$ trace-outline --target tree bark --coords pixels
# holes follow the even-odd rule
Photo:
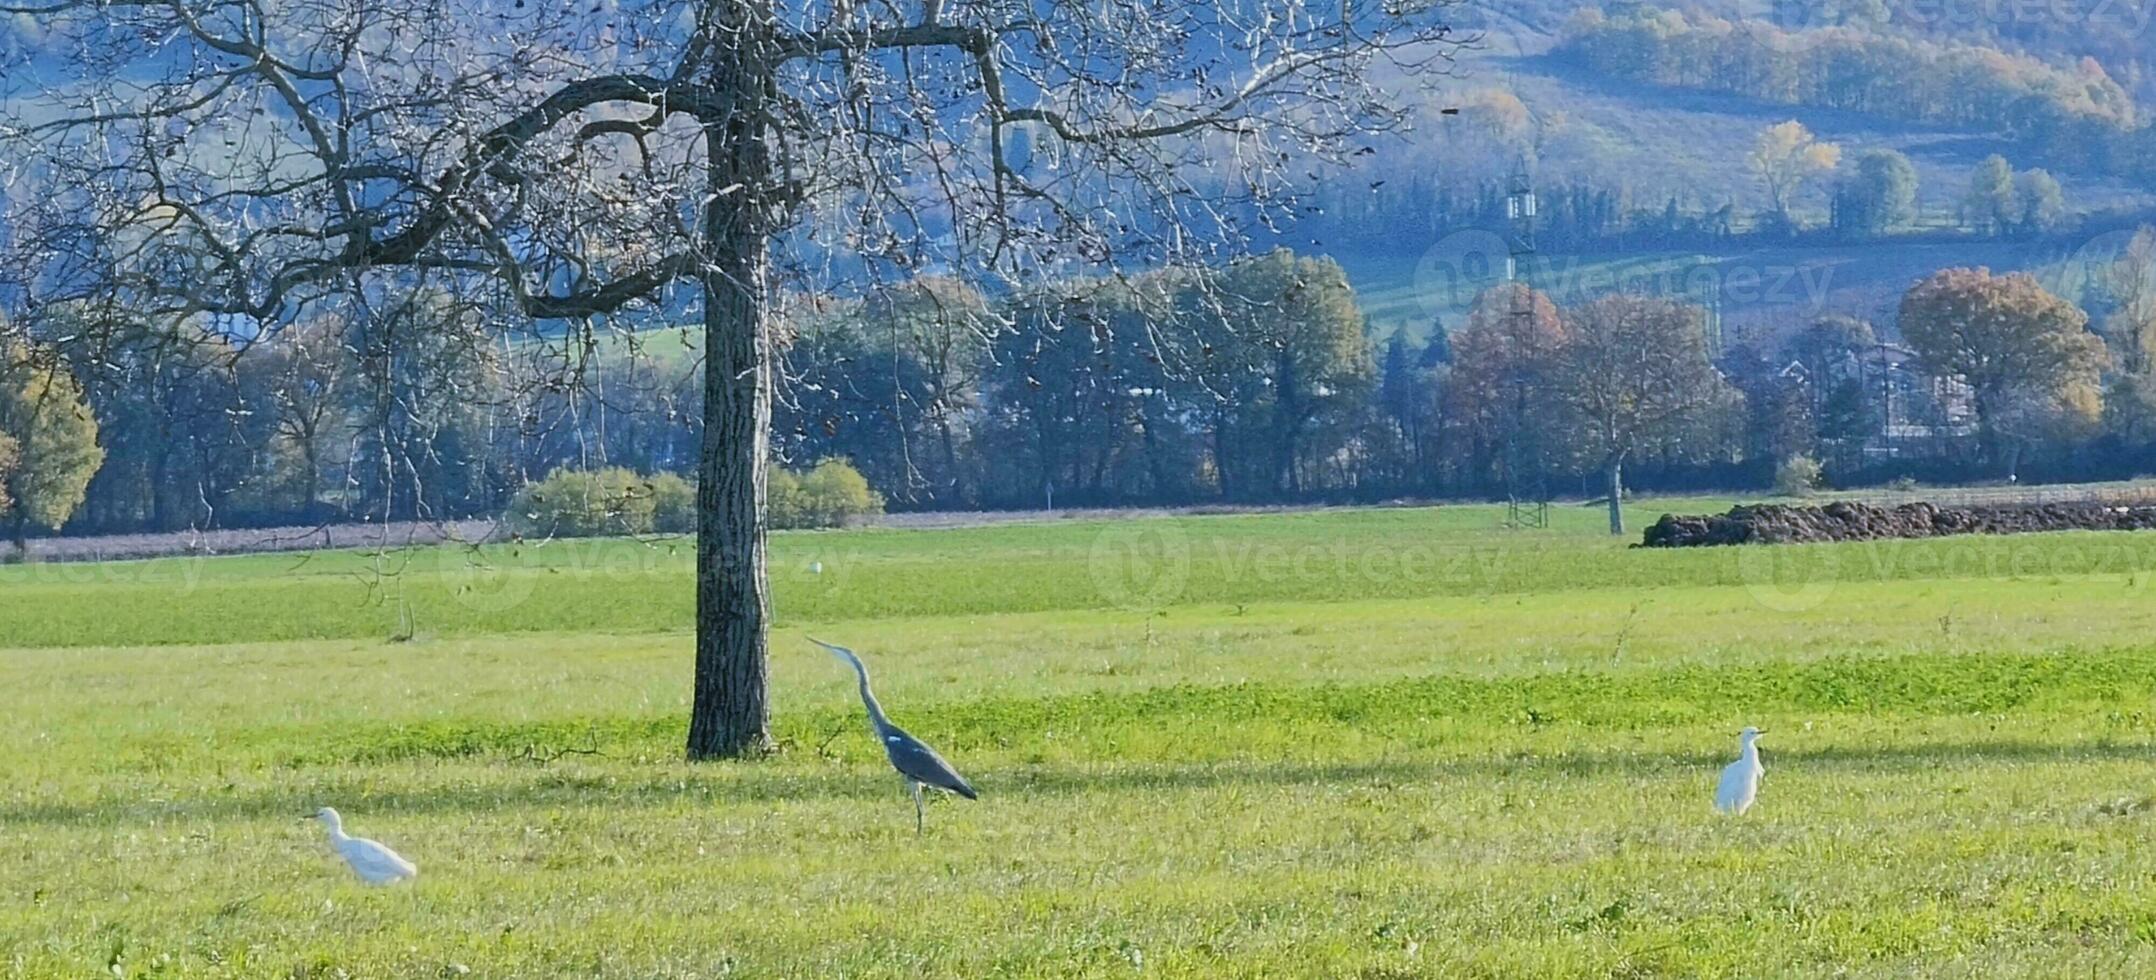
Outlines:
[[[309,425],[301,444],[301,449],[304,456],[301,513],[302,520],[314,520],[317,513],[320,485],[320,465],[317,455],[316,436]]]
[[[1998,458],[1997,438],[1989,400],[1982,388],[1972,392],[1972,404],[1976,417],[1978,450],[1981,456],[1980,463],[1986,465],[1996,465]],[[1888,419],[1891,423],[1891,412]]]
[[[696,647],[694,694],[687,750],[691,760],[757,755],[770,747],[767,656],[769,613],[766,572],[765,500],[771,397],[768,261],[769,220],[763,199],[771,176],[762,130],[768,87],[758,44],[744,43],[714,71],[714,88],[727,96],[724,112],[705,122],[709,196],[705,210],[701,272],[705,320],[704,433],[699,452]],[[731,4],[744,29],[733,37],[758,37],[767,24]]]
[[[1610,532],[1613,536],[1624,535],[1625,529],[1622,508],[1622,479],[1623,457],[1619,455],[1609,458],[1605,465],[1606,480],[1608,495],[1608,512]]]
[[[1224,412],[1216,410],[1213,416],[1211,436],[1215,474],[1219,490],[1219,495],[1222,500],[1233,500],[1229,474],[1227,436],[1227,420]]]
[[[960,465],[955,453],[955,438],[949,416],[948,402],[940,402],[936,422],[945,459],[944,487],[948,494],[939,501],[945,507],[955,506],[963,499],[959,469]]]

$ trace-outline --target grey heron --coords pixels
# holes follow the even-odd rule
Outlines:
[[[860,695],[872,726],[892,765],[907,781],[916,806],[917,834],[923,832],[925,823],[922,789],[927,786],[958,794],[970,800],[978,798],[977,793],[963,777],[932,748],[891,723],[872,692],[866,667],[853,651],[809,637],[811,641],[831,652],[852,667],[858,678]]]
[[[1754,804],[1764,768],[1760,760],[1756,743],[1763,730],[1748,726],[1740,734],[1740,758],[1723,769],[1718,785],[1715,803],[1717,810],[1730,815],[1742,815]]]

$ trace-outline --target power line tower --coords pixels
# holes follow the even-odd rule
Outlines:
[[[1507,281],[1513,284],[1511,312],[1515,337],[1524,338],[1532,336],[1535,314],[1531,278],[1536,256],[1534,232],[1537,202],[1529,166],[1523,153],[1517,158],[1505,201],[1510,231],[1506,271]],[[1511,441],[1511,457],[1506,464],[1507,526],[1515,528],[1547,528],[1549,513],[1549,498],[1539,433],[1525,429],[1515,432]],[[1515,378],[1517,418],[1526,418],[1530,395],[1525,378]],[[1523,504],[1523,494],[1530,499]]]

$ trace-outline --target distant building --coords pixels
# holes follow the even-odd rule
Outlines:
[[[1848,351],[1825,365],[1826,378],[1818,378],[1800,361],[1792,361],[1777,374],[1777,378],[1811,390],[1816,411],[1829,390],[1852,381],[1863,396],[1865,415],[1872,427],[1860,450],[1867,460],[1945,455],[1977,433],[1973,389],[1959,377],[1934,375],[1925,370],[1914,351],[1898,344],[1880,343]]]
[[[1844,368],[1864,392],[1868,412],[1875,421],[1875,433],[1862,448],[1868,458],[1942,455],[1977,432],[1972,388],[1958,377],[1933,375],[1924,369],[1914,351],[1901,345],[1882,343],[1858,350],[1845,359]]]

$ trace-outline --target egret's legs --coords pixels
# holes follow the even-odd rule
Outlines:
[[[917,781],[910,781],[911,792],[916,805],[917,819],[917,835],[924,833],[925,820],[923,810],[923,803],[922,784]]]

